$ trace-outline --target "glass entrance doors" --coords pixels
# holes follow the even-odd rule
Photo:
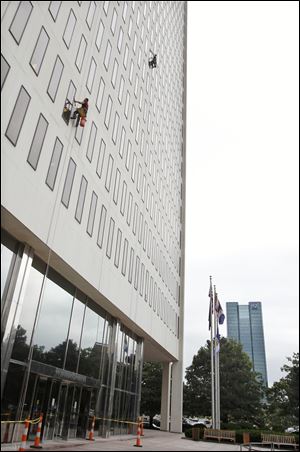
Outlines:
[[[89,419],[94,413],[97,390],[72,383],[71,382],[59,381],[52,378],[36,375],[35,378],[35,384],[32,392],[31,403],[31,419],[35,419],[43,413],[42,437],[44,440],[59,439],[67,440],[69,438],[79,437],[84,438],[88,435]],[[28,439],[33,440],[36,432],[37,424],[31,426]]]

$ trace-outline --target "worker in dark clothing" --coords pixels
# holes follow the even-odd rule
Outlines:
[[[71,119],[76,119],[77,115],[79,115],[81,119],[82,118],[86,118],[89,106],[88,103],[88,98],[86,98],[82,101],[84,102],[76,101],[74,98],[74,102],[77,103],[81,104],[81,107],[80,107],[75,110]]]

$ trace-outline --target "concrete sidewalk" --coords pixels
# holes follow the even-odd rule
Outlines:
[[[183,451],[187,450],[194,451],[218,451],[222,452],[231,451],[240,451],[240,446],[235,444],[221,443],[198,441],[194,441],[190,439],[186,439],[182,433],[171,433],[144,429],[144,435],[141,439],[142,449],[146,451]],[[43,448],[40,450],[51,451],[135,451],[134,447],[136,443],[136,435],[128,435],[124,436],[113,436],[107,439],[95,437],[95,441],[81,440],[77,439],[65,441],[60,440],[50,441],[41,444]],[[18,450],[20,443],[16,444],[1,444],[1,450],[6,451]],[[33,442],[28,443],[28,450],[34,450],[29,447]]]

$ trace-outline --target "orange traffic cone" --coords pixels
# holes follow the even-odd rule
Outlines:
[[[26,419],[24,423],[24,428],[21,440],[21,444],[19,448],[19,452],[22,451],[26,451],[26,444],[28,432],[29,425],[29,421]]]
[[[138,447],[142,447],[140,435],[140,423],[138,423],[137,434],[136,444],[133,446]]]
[[[94,441],[94,430],[95,420],[95,416],[93,416],[93,418],[91,426],[91,430],[89,431],[88,438],[86,438],[87,440]]]
[[[41,430],[43,417],[41,414],[37,429],[34,442],[34,445],[29,446],[32,448],[42,449],[42,446],[40,444],[40,440]]]

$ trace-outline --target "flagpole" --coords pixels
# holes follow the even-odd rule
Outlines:
[[[216,429],[215,416],[215,383],[214,362],[214,354],[215,356],[214,347],[214,333],[215,313],[214,300],[212,286],[212,276],[210,276],[210,291],[209,289],[210,297],[210,314],[211,322],[210,326],[211,334],[211,388],[212,410],[212,428]]]
[[[219,319],[217,313],[215,315],[215,344],[216,342],[215,351],[215,397],[216,403],[215,401],[216,407],[216,429],[220,429],[220,386],[219,363],[219,359],[220,347],[218,333],[218,323]],[[219,310],[219,303],[215,284],[214,286],[214,300],[215,311]]]

